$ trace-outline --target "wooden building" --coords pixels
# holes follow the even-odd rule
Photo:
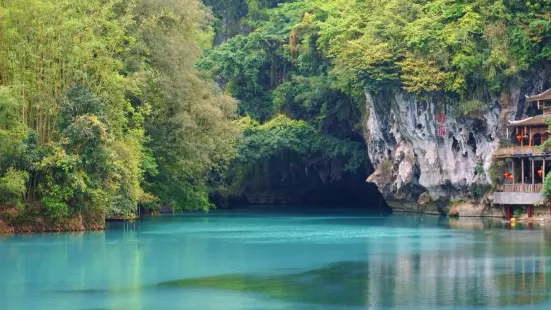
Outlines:
[[[540,195],[545,177],[551,170],[551,148],[545,148],[541,145],[548,139],[548,122],[551,122],[551,88],[541,94],[526,98],[526,103],[535,115],[526,119],[510,122],[507,131],[507,145],[498,149],[494,155],[496,161],[503,161],[503,170],[494,195],[494,204],[506,206],[507,219],[511,219],[511,208],[518,206],[526,206],[528,211],[528,217],[532,217],[532,209],[534,205],[543,205],[544,201]]]

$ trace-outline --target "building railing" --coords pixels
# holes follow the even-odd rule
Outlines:
[[[499,192],[540,192],[542,188],[542,184],[500,184],[496,186],[496,191]]]
[[[547,152],[551,152],[551,148],[549,148],[545,151],[541,146],[515,146],[511,147],[504,147],[500,148],[495,152],[494,156],[499,157],[503,157],[519,155],[534,154],[542,154]]]

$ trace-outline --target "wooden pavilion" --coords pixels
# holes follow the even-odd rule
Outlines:
[[[496,161],[504,161],[503,170],[500,178],[501,182],[497,186],[494,195],[494,204],[506,206],[506,218],[511,219],[511,206],[526,206],[528,211],[528,217],[532,217],[532,210],[533,206],[545,204],[540,194],[546,176],[551,170],[551,148],[543,148],[543,143],[549,138],[548,129],[548,124],[551,120],[551,88],[543,93],[533,96],[526,96],[526,104],[531,105],[536,112],[535,116],[516,121],[510,121],[507,131],[508,146],[499,148],[494,155]]]

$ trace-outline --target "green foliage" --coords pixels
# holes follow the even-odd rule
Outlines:
[[[241,33],[246,29],[249,22],[265,18],[266,10],[274,7],[281,2],[287,2],[283,0],[203,0],[202,2],[211,9],[215,18],[214,24],[215,34],[214,42],[219,43],[224,42],[228,39],[233,37]]]
[[[232,122],[235,110],[235,100],[222,94],[215,84],[201,78],[193,66],[194,60],[202,53],[198,43],[203,35],[199,30],[209,16],[206,12],[199,9],[201,5],[196,1],[145,1],[138,1],[137,7],[138,17],[132,31],[143,45],[133,51],[138,55],[149,58],[150,64],[145,73],[149,79],[140,88],[143,95],[133,101],[135,105],[151,105],[151,111],[143,123],[148,137],[144,150],[149,168],[144,178],[146,190],[155,194],[160,199],[160,203],[171,206],[178,210],[193,209],[207,209],[212,206],[208,201],[208,193],[211,174],[221,173],[235,153],[234,142],[238,132],[236,124]],[[157,163],[150,162],[153,157]],[[196,8],[190,11],[190,6]]]
[[[526,212],[526,207],[520,206],[522,207],[516,207],[514,211],[513,210],[513,215],[516,216],[521,216],[521,215],[526,213],[527,211]]]
[[[163,203],[177,202],[189,209],[204,209],[210,206],[207,196],[211,171],[222,171],[234,152],[233,142],[239,128],[232,122],[235,104],[232,99],[223,95],[213,82],[204,79],[192,66],[204,47],[210,46],[213,36],[210,12],[197,0],[144,1],[113,0],[70,1],[29,0],[0,2],[0,109],[0,207],[19,203],[23,208],[21,214],[46,217],[55,223],[81,216],[97,223],[105,216],[116,215],[125,218],[133,217],[138,204],[153,208]]]
[[[498,184],[500,184],[504,170],[505,165],[504,161],[493,161],[490,166],[489,171],[489,175],[493,186],[495,186]]]
[[[0,141],[3,141],[0,144],[0,169],[6,169],[6,166],[22,153],[24,146],[23,141],[27,134],[27,129],[23,122],[19,119],[19,111],[21,107],[21,103],[10,88],[4,86],[0,86]]]
[[[314,4],[306,1],[296,1],[281,3],[276,7],[266,1],[262,6],[270,8],[250,13],[246,22],[252,29],[248,35],[237,35],[221,45],[206,51],[196,66],[217,78],[224,86],[225,91],[238,99],[238,113],[244,117],[240,122],[243,134],[237,145],[237,156],[232,162],[225,183],[231,183],[233,188],[243,188],[247,183],[259,183],[261,178],[266,181],[270,170],[288,172],[298,170],[292,167],[302,167],[301,172],[324,162],[354,173],[363,173],[367,159],[363,139],[359,131],[361,116],[361,100],[357,100],[341,89],[333,76],[329,74],[329,61],[317,45],[319,27],[312,23],[312,12],[321,11]]]
[[[545,178],[543,181],[543,185],[540,194],[545,202],[551,201],[551,174],[547,173],[546,174]],[[548,149],[551,145],[551,138],[549,138],[542,144],[541,149],[544,150]],[[551,126],[551,124],[548,120],[546,125]]]
[[[293,120],[283,115],[278,115],[268,122],[261,125],[256,122],[246,118],[242,119],[241,123],[243,127],[243,140],[239,146],[239,157],[237,160],[243,163],[249,163],[275,156],[282,152],[292,151],[297,153],[300,157],[305,159],[319,155],[328,159],[336,159],[340,157],[349,158],[345,166],[345,170],[354,171],[364,165],[366,159],[363,143],[349,141],[345,141],[326,135],[321,135],[311,126],[305,122],[300,120]]]
[[[30,0],[28,1],[5,1],[0,4],[2,35],[0,49],[0,80],[2,85],[9,86],[18,93],[22,106],[20,119],[31,129],[36,132],[38,144],[44,144],[55,139],[55,126],[58,108],[58,100],[72,84],[83,84],[108,101],[109,122],[122,124],[124,120],[124,93],[128,80],[120,75],[121,61],[130,40],[125,35],[125,27],[129,17],[124,11],[117,17],[114,8],[121,4],[119,0],[72,1],[68,0]]]
[[[233,38],[228,42],[215,49],[206,53],[206,58],[199,62],[198,66],[203,69],[209,71],[214,75],[220,76],[228,80],[225,90],[240,100],[239,111],[242,115],[248,114],[257,119],[266,120],[276,112],[276,108],[270,104],[270,97],[263,85],[258,83],[271,78],[267,75],[272,73],[275,69],[266,63],[270,56],[264,51],[262,45],[269,43],[254,39],[257,38],[253,34],[251,37],[237,36]]]
[[[87,88],[75,87],[69,90],[66,97],[60,104],[60,112],[56,126],[60,135],[59,141],[42,148],[44,153],[39,163],[35,164],[34,172],[41,182],[38,188],[45,213],[55,218],[70,215],[75,211],[81,209],[103,209],[108,213],[113,213],[130,215],[136,206],[139,189],[139,182],[132,182],[139,178],[139,170],[135,168],[139,163],[139,148],[127,142],[128,137],[120,140],[116,140],[111,137],[109,128],[106,124],[105,109],[99,98],[91,94]],[[132,158],[133,154],[138,154],[134,162],[127,162],[128,158]],[[127,202],[121,206],[120,200]],[[121,147],[125,153],[120,153]],[[133,174],[128,171],[134,169]]]
[[[367,161],[364,143],[340,139],[327,135],[320,134],[317,130],[304,121],[291,119],[284,115],[278,115],[268,122],[261,124],[249,118],[242,118],[240,122],[243,131],[243,135],[238,146],[238,156],[234,159],[231,171],[235,173],[233,186],[240,188],[255,169],[270,163],[273,158],[283,158],[287,161],[286,166],[296,165],[308,168],[322,159],[333,163],[342,162],[344,171],[354,172],[365,166]],[[338,176],[331,176],[337,179]]]
[[[454,111],[457,116],[465,115],[472,116],[484,111],[487,107],[487,104],[479,100],[469,100],[467,101],[459,101],[454,107]]]
[[[25,150],[24,140],[27,135],[27,130],[24,124],[19,118],[19,111],[21,103],[10,87],[0,86],[0,181],[0,206],[3,204],[20,204],[23,198],[26,189],[25,185],[30,175],[25,171],[18,170],[18,160],[23,154]]]
[[[487,193],[491,191],[491,186],[486,184],[472,184],[470,188],[470,191],[474,198],[480,199],[481,198]]]
[[[551,200],[551,174],[547,174],[547,175],[545,178],[540,194],[546,202]]]
[[[301,1],[282,4],[276,8],[265,11],[266,15],[263,19],[250,21],[250,25],[255,28],[249,35],[239,35],[232,38],[225,43],[211,50],[207,50],[196,66],[215,76],[225,85],[225,90],[239,100],[238,110],[241,115],[248,115],[257,120],[262,122],[266,121],[285,108],[284,104],[296,98],[303,101],[307,94],[302,93],[303,87],[312,88],[312,86],[323,85],[322,92],[327,87],[331,87],[330,77],[326,76],[327,62],[325,58],[316,47],[317,29],[308,26],[308,16],[303,13],[311,7]],[[291,52],[296,48],[300,49],[300,53]],[[293,45],[300,41],[300,47]],[[311,89],[308,94],[313,94]],[[346,98],[344,94],[339,95]]]
[[[20,203],[26,188],[25,189],[25,184],[28,178],[28,173],[24,171],[18,171],[10,167],[3,176],[0,176],[0,203],[13,204]]]
[[[547,56],[549,45],[548,19],[550,11],[546,1],[462,1],[436,0],[427,1],[373,0],[350,3],[335,1],[325,6],[329,18],[318,19],[321,30],[319,43],[331,58],[335,72],[345,84],[353,84],[372,92],[395,89],[400,86],[416,94],[444,93],[466,102],[490,90],[502,90],[509,82],[517,81]]]
[[[479,161],[474,168],[474,174],[477,175],[484,175],[483,161]]]

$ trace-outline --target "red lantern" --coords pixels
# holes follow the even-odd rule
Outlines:
[[[512,182],[513,179],[513,175],[511,174],[510,173],[509,178]]]
[[[518,142],[519,144],[521,142],[522,136],[521,135],[517,135],[516,138],[516,139]]]
[[[508,172],[504,172],[503,174],[504,178],[508,178],[509,175]]]
[[[542,169],[539,169],[537,172],[540,178],[542,177]]]

